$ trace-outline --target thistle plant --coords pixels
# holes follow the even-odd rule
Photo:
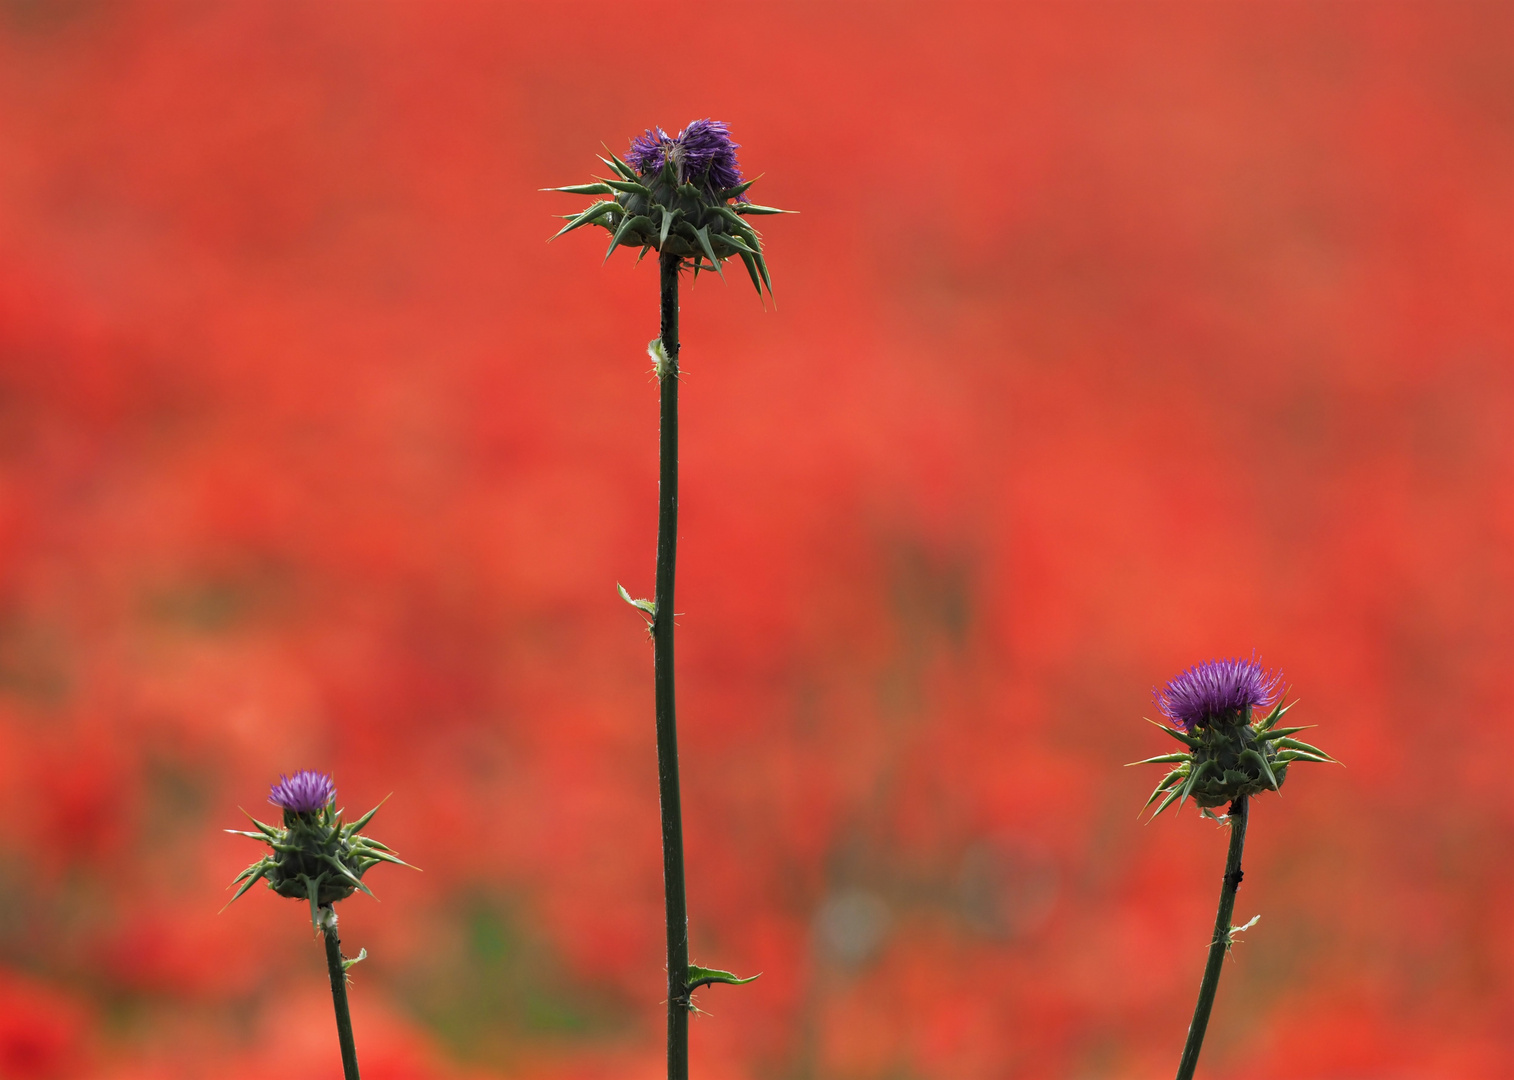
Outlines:
[[[669,1080],[686,1080],[688,1073],[688,1023],[694,989],[716,983],[747,983],[730,972],[690,964],[676,720],[674,669],[674,596],[678,514],[679,281],[681,272],[713,269],[722,274],[725,259],[740,258],[759,296],[772,288],[759,234],[746,218],[785,212],[750,202],[746,194],[754,181],[742,179],[734,143],[724,122],[707,119],[693,121],[674,138],[655,126],[633,140],[624,159],[613,154],[600,160],[615,174],[587,184],[547,190],[604,197],[572,216],[557,236],[591,224],[611,233],[606,259],[619,247],[640,247],[639,261],[650,250],[658,251],[660,276],[660,334],[647,345],[660,386],[659,506],[654,598],[635,599],[621,586],[619,595],[647,619],[653,646],[655,717],[664,869],[667,988],[667,1064]]]
[[[372,895],[362,879],[368,870],[382,862],[405,865],[386,845],[360,832],[379,810],[377,806],[351,823],[343,821],[343,811],[335,809],[336,789],[330,776],[304,769],[272,786],[268,801],[282,810],[282,826],[272,826],[248,815],[257,831],[225,830],[269,845],[270,852],[244,870],[231,884],[240,885],[227,907],[261,880],[278,895],[308,902],[314,931],[324,939],[345,1080],[360,1080],[347,995],[348,970],[367,956],[365,948],[355,958],[347,959],[341,951],[335,903],[359,890]]]
[[[1291,765],[1302,762],[1333,763],[1334,759],[1317,747],[1292,737],[1307,727],[1278,726],[1294,705],[1284,703],[1281,674],[1267,670],[1255,659],[1212,660],[1183,671],[1155,693],[1158,709],[1173,725],[1156,724],[1186,748],[1133,763],[1172,765],[1145,803],[1146,808],[1159,800],[1153,819],[1176,802],[1179,808],[1191,797],[1203,815],[1230,828],[1230,838],[1216,921],[1195,1010],[1177,1073],[1177,1080],[1191,1080],[1196,1068],[1223,965],[1236,934],[1256,924],[1259,915],[1240,927],[1232,925],[1236,894],[1243,877],[1242,858],[1251,798],[1267,791],[1279,792]],[[1218,816],[1213,810],[1228,803],[1228,812]],[[1269,710],[1255,718],[1254,710]]]

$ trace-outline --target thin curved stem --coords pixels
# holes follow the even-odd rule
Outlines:
[[[1175,1080],[1191,1080],[1194,1074],[1214,1001],[1224,960],[1231,943],[1232,920],[1236,894],[1243,876],[1241,865],[1248,815],[1248,799],[1243,795],[1232,803],[1227,818],[1231,834],[1215,926],[1194,1014]]]
[[[360,1080],[346,988],[346,972],[338,932],[337,918],[333,907],[326,907],[321,910],[321,922],[332,992],[345,1080]]]
[[[667,358],[666,370],[661,371],[659,508],[653,633],[656,728],[664,869],[668,991],[667,1060],[668,1080],[688,1079],[689,950],[674,683],[674,599],[678,514],[678,280],[681,258],[664,253],[660,255],[661,339]]]

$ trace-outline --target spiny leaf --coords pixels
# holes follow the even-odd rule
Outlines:
[[[660,231],[659,246],[659,250],[665,245],[667,240],[670,226],[674,218],[678,211],[664,206],[662,207],[663,217]]]
[[[757,215],[795,214],[799,211],[786,210],[778,208],[749,203],[737,203],[734,208],[735,213],[744,215],[748,214]]]
[[[1192,791],[1200,782],[1204,781],[1211,772],[1217,771],[1218,765],[1212,758],[1199,764],[1192,774],[1184,796],[1185,800]]]
[[[253,823],[256,828],[269,837],[276,837],[280,832],[272,826],[262,822],[255,818],[244,810],[240,811]]]
[[[763,290],[762,280],[759,274],[754,260],[752,256],[744,252],[737,252],[745,265],[754,286],[761,298]]]
[[[639,600],[633,599],[623,586],[617,583],[617,589],[620,596],[625,602],[638,609],[650,617],[655,618],[657,606],[654,601],[643,599]],[[660,346],[660,338],[657,342]]]
[[[738,235],[729,233],[722,235],[724,241],[739,252],[743,252],[752,256],[756,256],[760,254],[759,250],[754,248]]]
[[[1182,787],[1174,787],[1168,794],[1166,798],[1153,813],[1151,820],[1153,820],[1169,807],[1175,799],[1177,799],[1182,791]]]
[[[622,181],[608,180],[603,182],[613,190],[627,194],[638,194],[650,199],[652,195],[651,190],[638,181],[630,180]]]
[[[1267,731],[1262,737],[1263,741],[1274,741],[1283,738],[1301,731],[1315,727],[1318,725],[1303,725],[1299,726],[1282,728],[1275,728]]]
[[[357,956],[352,958],[342,960],[342,968],[344,973],[354,966],[367,958],[366,948],[362,948]]]
[[[1232,946],[1235,942],[1235,935],[1242,933],[1254,927],[1259,921],[1261,915],[1258,914],[1242,925],[1238,926],[1232,925],[1226,934],[1225,941],[1225,948],[1228,955]]]
[[[550,238],[549,242],[584,225],[596,222],[599,217],[612,210],[618,208],[618,204],[613,201],[605,201],[594,204],[580,214],[574,217],[566,225]]]
[[[707,226],[702,226],[694,230],[704,254],[723,278],[723,270],[713,251],[709,237]]]
[[[773,292],[770,277],[764,257],[760,251],[755,251],[753,256],[763,280],[766,285],[769,296],[772,297]]]
[[[759,977],[761,973],[747,978],[741,978],[728,971],[706,968],[691,964],[688,968],[688,981],[686,985],[686,993],[691,992],[701,986],[719,983],[733,985],[741,985],[752,982]]]
[[[599,157],[601,161],[629,182],[636,182],[638,177],[634,170],[617,156],[612,153],[609,158]]]
[[[371,890],[334,855],[325,853],[322,857],[341,875],[351,881],[353,885],[371,896]]]
[[[1328,753],[1310,744],[1290,738],[1283,738],[1278,741],[1278,746],[1324,758],[1328,761],[1335,761]]]
[[[1270,789],[1280,793],[1279,785],[1270,765],[1264,756],[1255,749],[1247,748],[1239,755],[1241,760],[1252,762],[1266,779]]]
[[[256,870],[255,874],[248,878],[220,911],[223,911],[238,899],[268,872],[271,866],[264,862],[248,868],[249,869],[243,872],[244,877],[248,871]]]
[[[590,195],[611,194],[615,191],[605,182],[595,182],[597,183],[538,189],[545,192],[559,192],[577,195]]]
[[[1270,729],[1289,711],[1296,705],[1297,701],[1289,702],[1285,705],[1281,697],[1269,715],[1253,728],[1258,734]]]
[[[1175,739],[1194,749],[1198,749],[1201,745],[1201,741],[1195,737],[1160,723],[1148,719],[1148,723],[1152,724]]]
[[[261,833],[242,830],[225,829],[224,832],[234,835],[239,835],[253,839],[262,842],[266,842],[268,838],[265,834]]]
[[[740,183],[733,187],[725,189],[719,192],[718,197],[722,199],[731,199],[736,198],[745,193],[761,176]]]
[[[379,810],[392,796],[392,792],[383,799],[378,804],[352,824],[344,827],[349,835],[358,832],[369,823]],[[369,843],[378,843],[366,837]]]
[[[305,884],[311,910],[312,924],[315,931],[319,934],[321,927],[318,899],[320,885],[327,875],[323,872],[313,879],[308,875],[300,875]]]
[[[1142,808],[1143,812],[1148,807],[1179,779],[1187,775],[1187,766],[1180,766],[1167,774],[1158,784]]]
[[[1278,760],[1286,762],[1303,761],[1318,763],[1340,763],[1331,758],[1324,757],[1297,750],[1286,749],[1279,752],[1277,756]]]
[[[1126,767],[1156,763],[1167,763],[1191,761],[1192,755],[1188,753],[1175,753],[1157,756],[1131,763],[1127,763]]]
[[[605,257],[605,262],[620,243],[625,235],[634,228],[638,230],[649,230],[653,227],[650,219],[640,215],[634,217],[627,215],[613,236]]]

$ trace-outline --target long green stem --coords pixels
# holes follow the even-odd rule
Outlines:
[[[675,703],[674,664],[674,595],[678,510],[678,278],[681,259],[663,252],[659,257],[661,294],[661,340],[667,359],[659,373],[661,395],[659,505],[653,637],[656,727],[664,868],[668,990],[667,1060],[668,1080],[688,1080],[688,931]]]
[[[360,1080],[346,988],[346,973],[340,944],[336,914],[333,907],[322,908],[321,920],[344,1072],[344,1080]]]
[[[1242,796],[1232,803],[1227,818],[1231,833],[1216,922],[1195,1010],[1175,1080],[1191,1080],[1194,1074],[1214,1001],[1224,960],[1230,946],[1233,912],[1237,890],[1243,877],[1241,865],[1248,815],[1248,797]]]

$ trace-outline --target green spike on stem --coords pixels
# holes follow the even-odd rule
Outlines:
[[[1264,741],[1275,741],[1317,726],[1318,725],[1302,725],[1291,727],[1270,729],[1258,736]]]
[[[1192,749],[1197,749],[1202,745],[1201,740],[1189,734],[1148,719],[1148,722],[1178,741],[1183,743]]]
[[[754,259],[751,255],[742,252],[738,253],[748,272],[755,289],[761,298],[763,291],[763,283]]]
[[[1318,756],[1301,751],[1286,749],[1279,752],[1277,756],[1278,761],[1289,762],[1301,761],[1326,764],[1341,764],[1332,758]]]
[[[600,157],[601,161],[628,182],[638,182],[638,176],[631,167],[617,156],[612,153],[610,158]]]
[[[1135,762],[1127,763],[1126,767],[1155,763],[1160,764],[1188,761],[1192,761],[1192,755],[1188,753],[1179,752],[1152,757]]]
[[[1328,762],[1336,761],[1328,753],[1310,744],[1290,738],[1282,738],[1276,743],[1280,747],[1303,752],[1323,759]]]
[[[694,231],[705,256],[712,264],[723,279],[723,270],[714,254],[709,237],[707,226],[701,226]]]
[[[590,195],[613,194],[615,190],[608,183],[596,182],[597,183],[538,189],[545,192],[558,192],[579,195]]]
[[[1265,756],[1254,749],[1247,748],[1239,755],[1242,762],[1252,763],[1265,779],[1272,790],[1280,795],[1279,784]]]
[[[1183,789],[1181,786],[1172,789],[1163,801],[1153,813],[1150,820],[1154,820],[1162,814],[1179,796]]]

